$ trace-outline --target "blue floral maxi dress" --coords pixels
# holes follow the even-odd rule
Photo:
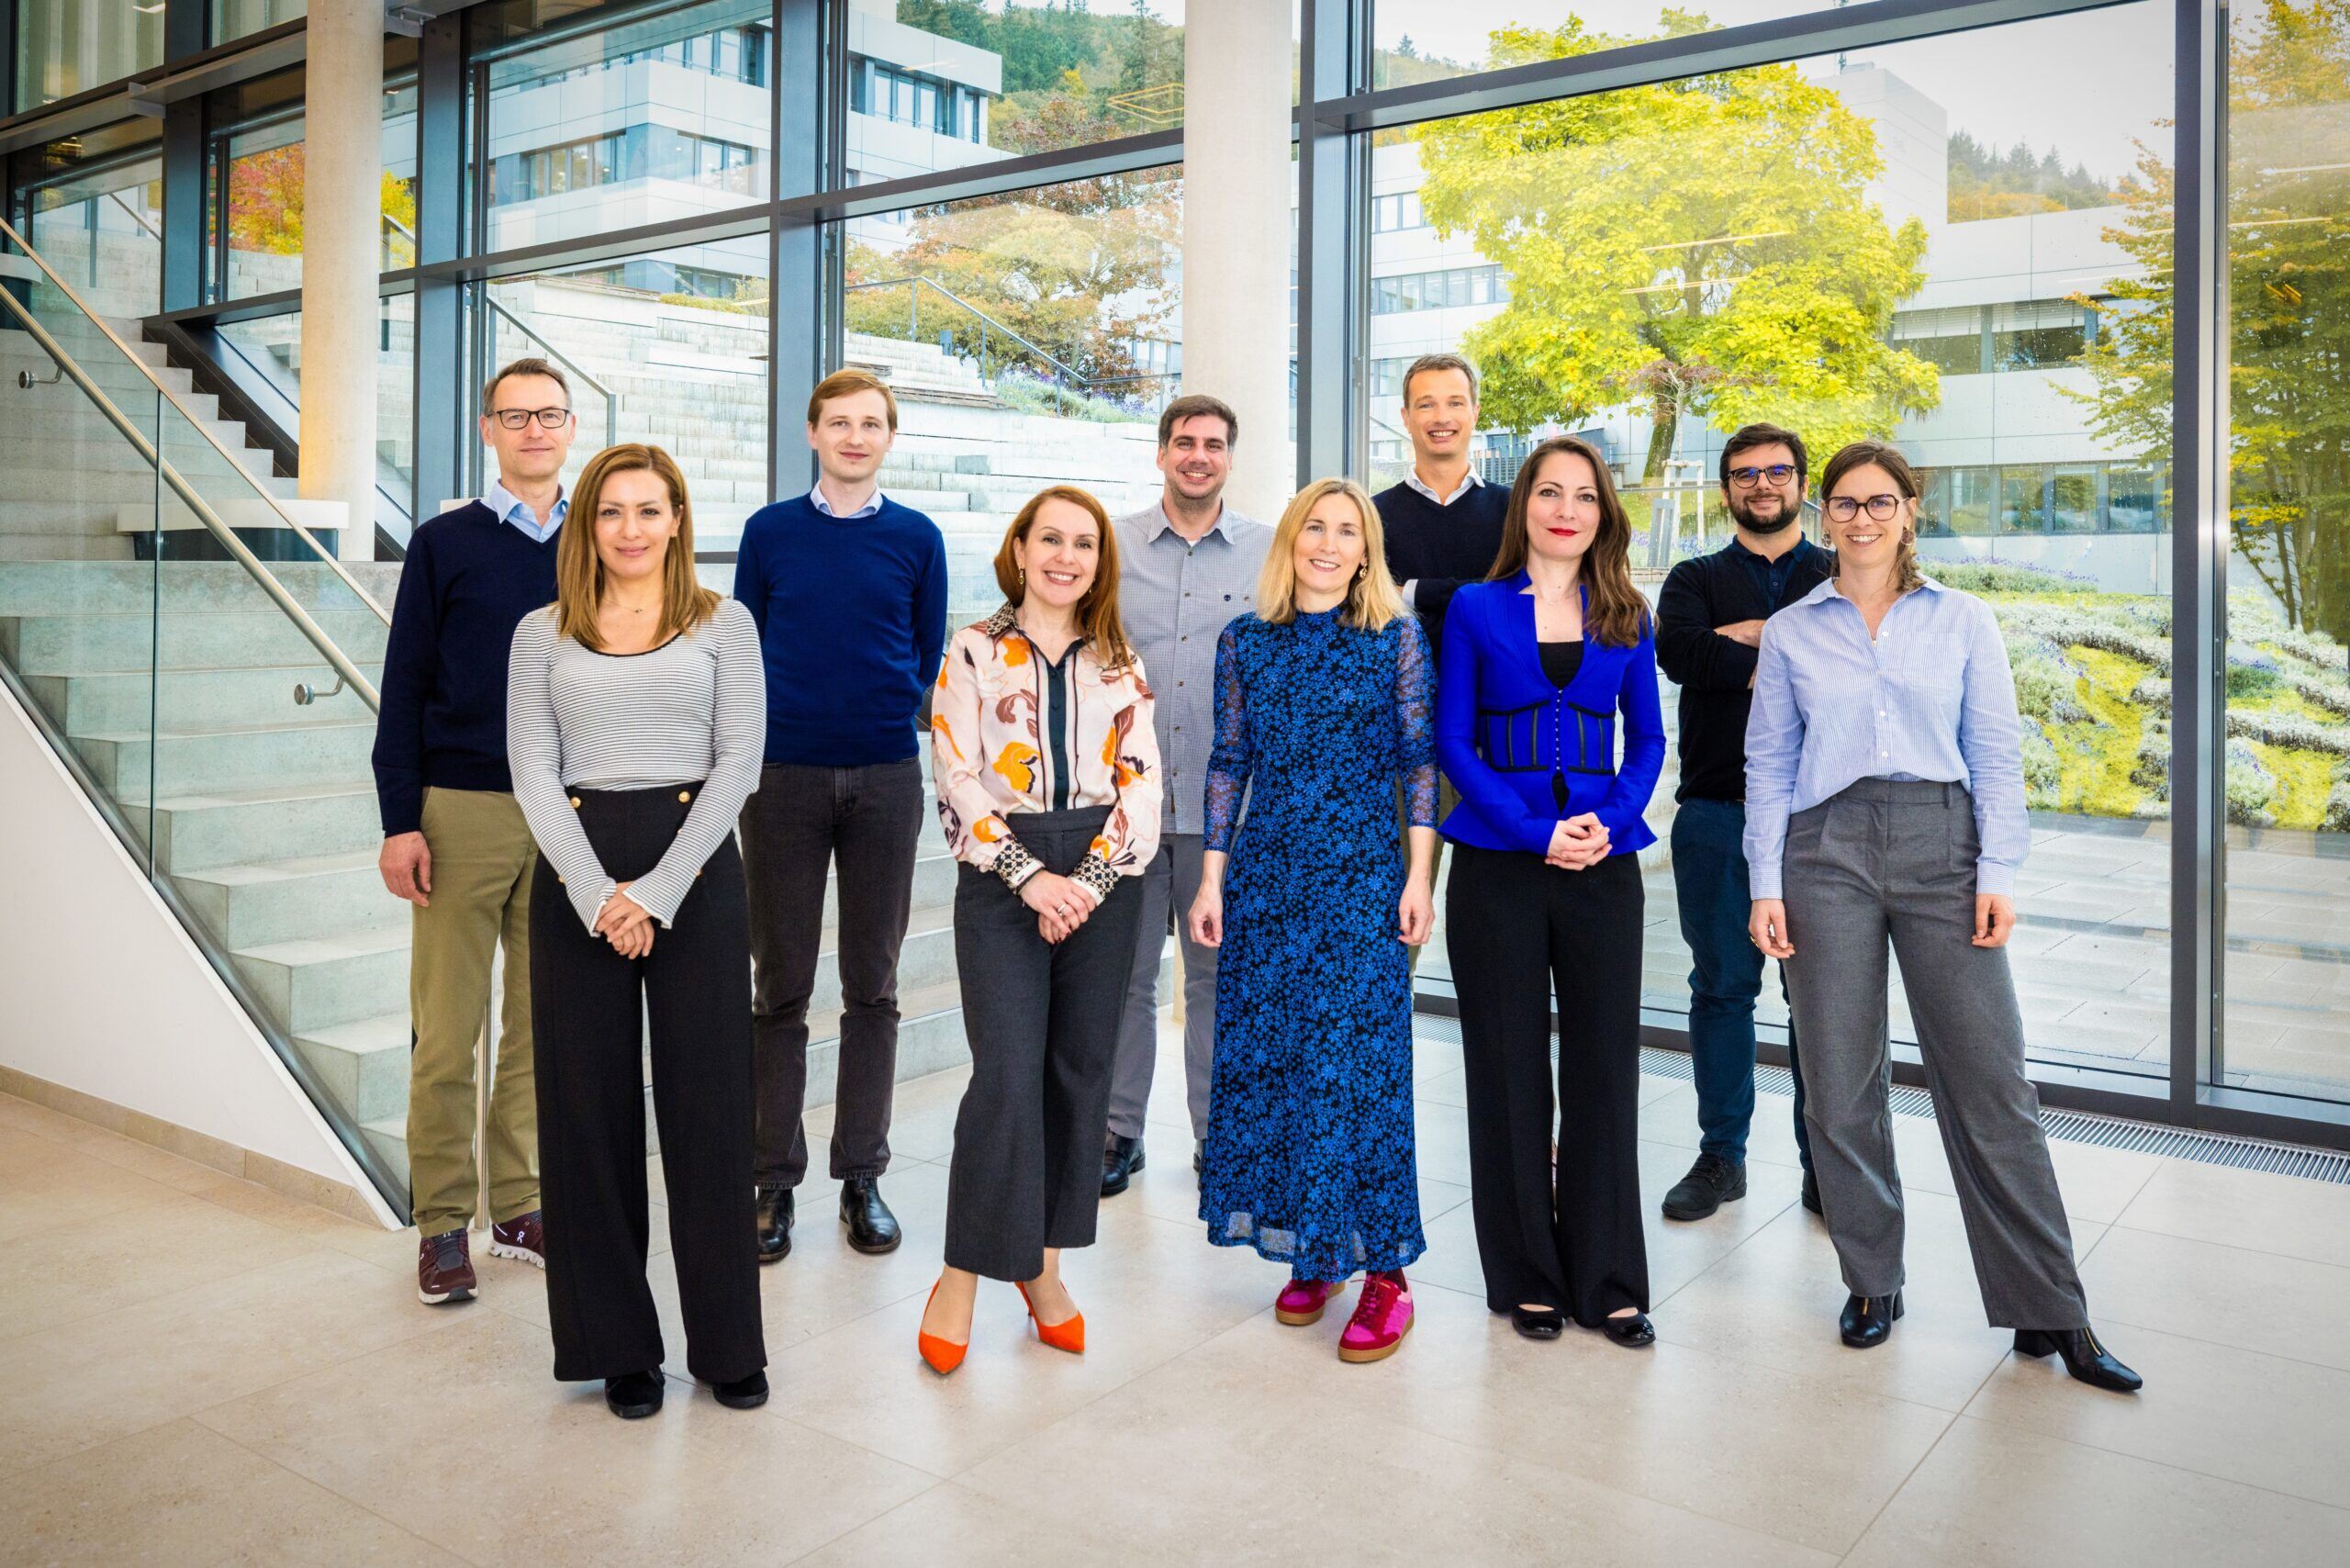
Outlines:
[[[1205,790],[1206,849],[1228,853],[1209,1123],[1200,1213],[1215,1245],[1248,1245],[1304,1280],[1342,1280],[1356,1271],[1403,1269],[1425,1251],[1414,1158],[1411,983],[1397,908],[1406,875],[1396,830],[1398,781],[1404,787],[1411,825],[1434,827],[1438,801],[1433,740],[1434,666],[1424,633],[1408,614],[1374,633],[1348,627],[1331,610],[1277,625],[1244,614],[1221,634],[1215,674],[1216,728]]]

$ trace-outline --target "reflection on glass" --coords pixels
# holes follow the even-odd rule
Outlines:
[[[307,13],[306,0],[213,0],[211,10],[211,41],[217,44],[229,41],[303,17]]]
[[[212,241],[218,297],[236,298],[297,289],[301,284],[305,167],[304,118],[299,112],[238,128],[216,139],[213,164]],[[413,265],[416,257],[417,90],[412,77],[387,82],[383,96],[383,169],[379,181],[381,252],[378,264],[387,270]]]
[[[159,3],[92,4],[90,0],[8,0],[16,8],[16,111],[30,109],[84,93],[158,65],[163,58],[164,6]]]
[[[160,160],[146,158],[84,172],[38,187],[30,194],[32,242],[37,250],[73,285],[93,308],[107,315],[138,316],[155,311],[161,300],[162,173]]]
[[[1117,516],[1147,504],[1161,486],[1154,463],[1157,412],[1181,389],[1179,296],[1182,182],[1170,170],[1064,184],[850,223],[845,230],[845,364],[880,368],[901,403],[901,435],[883,476],[884,487],[910,487],[947,534],[951,603],[956,613],[983,614],[998,601],[988,563],[1012,512],[1043,485],[1062,479],[1091,488]]]
[[[2099,355],[2167,355],[2167,269],[2127,236],[2168,226],[2168,191],[2141,164],[2138,142],[2166,147],[2173,73],[2165,13],[2143,5],[1506,110],[1372,138],[1368,443],[1377,478],[1401,472],[1400,371],[1417,353],[1455,349],[1484,368],[1481,470],[1505,481],[1529,437],[1561,431],[1590,438],[1609,456],[1633,517],[1635,572],[1651,592],[1673,563],[1724,543],[1729,530],[1714,476],[1724,436],[1751,419],[1789,425],[1807,438],[1815,468],[1841,442],[1865,434],[1896,440],[1922,469],[1921,550],[1931,576],[1985,597],[2004,626],[2026,728],[2025,766],[2036,841],[2020,893],[2015,959],[2032,1057],[2157,1076],[2168,1071],[2168,770],[2167,428],[2105,400]],[[1439,39],[1460,65],[1529,60],[1631,40],[1634,17],[1606,13],[1607,41],[1561,8],[1510,0],[1427,6],[1380,0],[1377,42],[1398,72],[1408,22],[1417,73],[1441,73]],[[1686,1008],[1689,957],[1679,939],[1668,848],[1677,760],[1651,807],[1646,1005],[1671,1014]],[[1427,306],[1430,278],[1475,277],[1485,268],[1499,280],[1490,299]],[[1662,22],[1642,37],[1808,8],[1762,3]],[[2078,61],[2095,54],[2100,91],[2079,93]],[[1897,992],[1895,1036],[1915,1038]],[[1762,1017],[1785,1017],[1767,982]],[[1442,978],[1440,946],[1420,972]]]
[[[488,66],[487,150],[482,185],[490,246],[499,249],[684,218],[760,201],[769,193],[771,24],[767,0],[718,0],[647,16],[505,56]]]
[[[2226,183],[2232,422],[2225,701],[2226,909],[2223,1037],[2216,1066],[2222,1083],[2350,1100],[2350,476],[2342,432],[2350,304],[2333,284],[2350,231],[2350,142],[2344,140],[2350,23],[2339,6],[2274,0],[2231,10]]]
[[[475,314],[490,334],[481,345],[482,375],[518,357],[545,357],[565,374],[578,422],[565,482],[608,441],[652,442],[670,451],[689,481],[698,551],[718,554],[733,550],[745,518],[767,500],[768,300],[766,239],[759,237],[677,248],[562,272],[499,281],[487,286],[485,307]]]

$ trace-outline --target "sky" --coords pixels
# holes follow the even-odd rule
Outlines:
[[[2166,138],[2153,123],[2171,114],[2173,87],[2171,13],[2153,0],[1853,52],[1847,62],[1887,69],[1942,105],[1953,130],[1963,129],[2002,151],[2020,139],[2039,152],[2054,146],[2068,167],[2076,160],[2108,179],[2129,172],[2134,163],[2133,137]],[[1588,0],[1578,6],[1553,0],[1377,0],[1374,27],[1375,42],[1386,50],[1408,35],[1418,52],[1482,64],[1484,38],[1496,27],[1518,21],[1555,25],[1572,13],[1617,33],[1635,33],[1655,26],[1655,0]],[[1796,14],[1792,0],[1693,0],[1690,6],[1726,26]],[[1808,63],[1824,74],[1834,67],[1831,57]]]

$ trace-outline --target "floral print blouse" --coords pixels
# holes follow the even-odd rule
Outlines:
[[[1042,866],[1019,842],[1012,821],[1021,814],[1108,805],[1110,815],[1070,879],[1101,902],[1114,889],[1119,876],[1140,876],[1158,853],[1161,811],[1160,763],[1152,722],[1153,697],[1139,664],[1108,672],[1083,640],[1071,644],[1057,666],[1046,661],[1018,625],[1014,608],[1008,603],[986,621],[960,629],[949,642],[933,699],[931,756],[939,816],[955,857],[1018,888]]]

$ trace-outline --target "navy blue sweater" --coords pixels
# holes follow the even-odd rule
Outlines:
[[[385,835],[419,831],[425,788],[510,791],[506,727],[509,669],[514,633],[523,616],[554,600],[557,533],[541,544],[476,501],[427,521],[412,534],[395,605],[380,691],[382,705],[372,758]]]
[[[835,520],[802,496],[761,508],[745,523],[738,553],[733,595],[747,607],[759,629],[765,662],[768,713],[765,762],[828,767],[868,766],[911,759],[918,751],[914,726],[922,697],[938,673],[945,648],[947,587],[944,537],[929,517],[885,498],[878,513]]]
[[[1501,546],[1511,486],[1493,484],[1475,485],[1449,506],[1440,506],[1401,481],[1372,498],[1382,519],[1386,562],[1397,584],[1416,580],[1412,607],[1420,618],[1439,665],[1442,659],[1442,626],[1451,598],[1461,585],[1486,580]]]

